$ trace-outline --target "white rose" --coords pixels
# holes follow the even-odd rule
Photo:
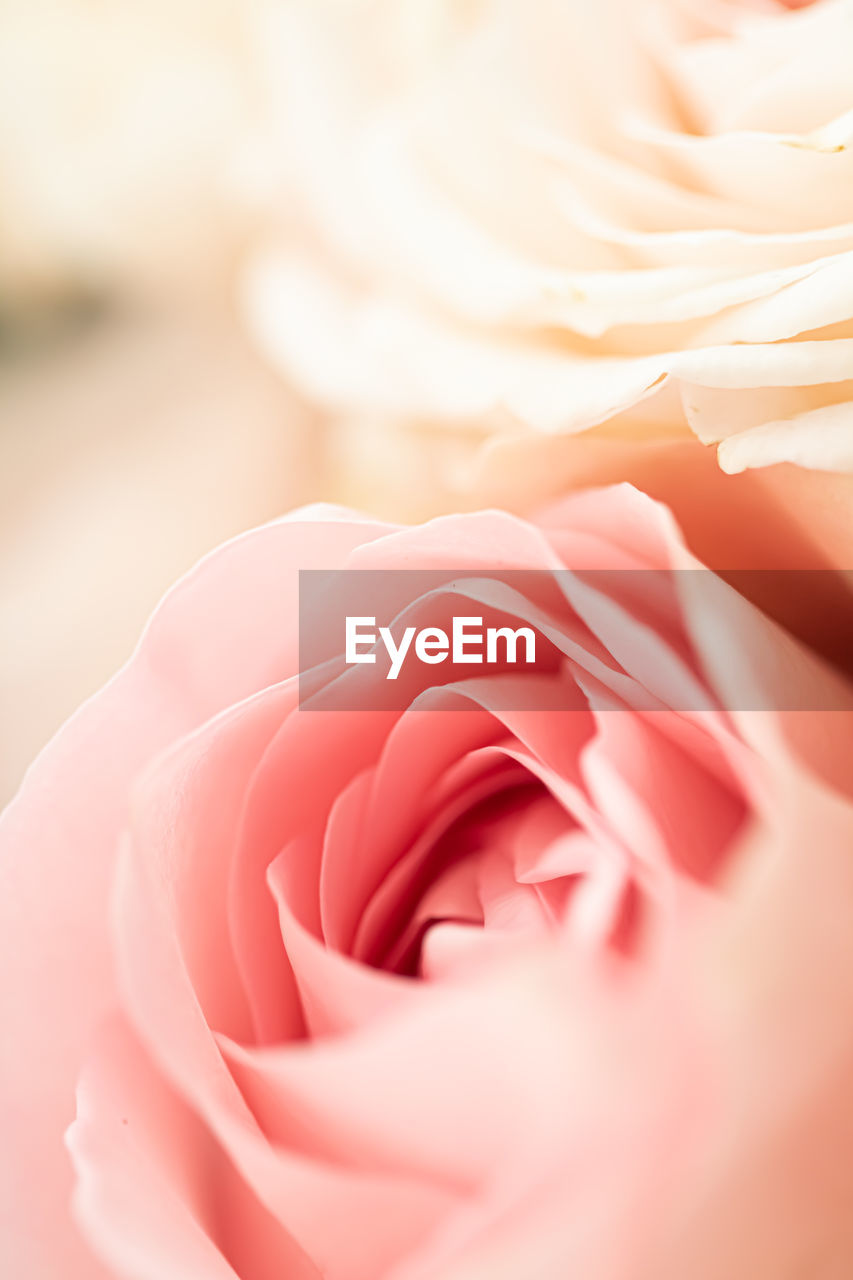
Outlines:
[[[279,149],[287,164],[287,228],[259,252],[247,273],[245,296],[252,325],[271,357],[311,395],[352,420],[473,430],[572,433],[607,422],[612,430],[687,430],[718,449],[728,472],[785,461],[827,470],[853,469],[853,2],[823,0],[798,12],[772,0],[541,0],[536,6],[517,0],[291,0],[264,37],[280,105]]]

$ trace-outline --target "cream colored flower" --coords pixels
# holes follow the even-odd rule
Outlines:
[[[437,424],[479,431],[577,432],[606,422],[619,429],[692,429],[702,442],[719,444],[720,462],[727,472],[788,460],[812,468],[853,471],[853,1],[823,0],[796,13],[775,0],[442,0],[290,0],[263,37],[281,106],[279,148],[286,161],[289,230],[257,255],[247,275],[246,296],[250,320],[272,358],[316,398],[349,417],[378,424]],[[293,236],[295,210],[304,230]]]

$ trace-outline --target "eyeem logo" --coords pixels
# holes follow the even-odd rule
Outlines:
[[[850,707],[847,683],[767,680],[762,665],[754,661],[755,607],[750,601],[837,598],[837,570],[759,570],[727,575],[727,582],[707,569],[513,570],[459,567],[440,569],[308,569],[299,572],[299,707],[307,711],[404,711],[411,707],[456,711],[480,702],[507,710],[561,709],[571,713],[594,706],[614,714],[625,705],[645,710],[719,711],[721,693],[706,680],[705,656],[713,650],[715,669],[725,670],[725,707],[740,710],[832,710]],[[839,621],[838,646],[830,656],[841,670],[848,670],[853,649],[853,605]],[[678,629],[689,599],[691,617],[701,620],[701,633]],[[671,634],[656,631],[659,619],[675,619]]]
[[[450,657],[453,664],[514,664],[518,661],[519,641],[524,643],[524,663],[535,663],[536,635],[531,627],[483,627],[483,616],[453,616],[450,635],[440,627],[429,626],[419,629],[413,626],[405,627],[397,643],[389,626],[380,626],[377,633],[375,616],[347,616],[345,620],[345,660],[347,664],[375,664],[378,644],[384,645],[390,664],[385,679],[396,681],[408,656],[413,655],[415,660],[428,665],[437,665]]]

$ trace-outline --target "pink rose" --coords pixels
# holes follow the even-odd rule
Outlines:
[[[848,637],[853,629],[853,597],[849,567],[853,564],[853,476],[813,472],[784,463],[731,476],[721,473],[711,452],[692,440],[583,436],[539,441],[519,439],[491,449],[485,457],[469,496],[473,506],[502,506],[524,514],[568,491],[628,481],[670,508],[691,550],[708,566],[737,582],[738,588],[789,629],[853,676],[853,654]],[[791,570],[818,570],[798,574],[794,591],[784,574]],[[764,570],[784,570],[778,578]],[[744,576],[755,570],[750,584]]]
[[[530,1280],[847,1275],[853,1256],[846,1200],[853,1163],[851,960],[853,885],[849,691],[819,660],[698,565],[667,510],[628,485],[575,494],[533,524],[493,510],[400,529],[334,510],[306,511],[237,539],[209,557],[165,599],[129,665],[75,717],[37,762],[2,823],[2,992],[3,1274],[16,1277],[287,1280]],[[405,709],[321,712],[299,704],[296,569],[439,571],[448,608],[527,620],[550,642],[543,669],[446,681],[443,667],[421,667]],[[309,677],[328,692],[341,669],[334,661]],[[379,698],[386,680],[379,664],[365,668]],[[426,602],[414,592],[401,608],[419,618]],[[511,591],[516,571],[530,571],[528,592]],[[745,689],[759,695],[753,710],[739,710]],[[721,618],[737,630],[721,641]]]

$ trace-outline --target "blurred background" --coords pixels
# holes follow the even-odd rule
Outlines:
[[[338,329],[310,316],[291,277],[276,275],[276,249],[304,240],[313,256],[326,235],[343,255],[346,287],[359,285],[361,234],[352,176],[340,162],[361,97],[368,143],[362,162],[395,133],[372,132],[372,96],[400,98],[407,112],[438,57],[480,12],[476,0],[364,0],[309,0],[306,13],[324,8],[347,33],[342,62],[312,62],[290,38],[289,0],[0,0],[0,806],[13,794],[27,765],[67,716],[123,663],[161,594],[203,554],[230,536],[307,501],[343,501],[386,516],[419,519],[451,506],[511,504],[511,494],[558,484],[575,457],[556,437],[532,462],[516,453],[490,464],[476,412],[441,424],[399,409],[383,363],[378,380],[388,404],[361,410],[347,395],[329,420],[291,388],[272,340],[283,300],[289,335],[307,341],[306,386],[328,383],[330,349],[356,388],[364,370]],[[437,381],[426,356],[409,373],[416,390]],[[667,428],[664,395],[647,402],[657,428]],[[348,85],[347,64],[356,35],[364,47]],[[689,434],[673,388],[673,429]],[[518,425],[507,415],[488,424],[495,434]],[[380,259],[385,251],[381,217],[372,231]],[[771,0],[738,0],[734,8],[767,8]]]
[[[156,600],[199,556],[224,539],[298,504],[325,495],[323,427],[267,367],[243,333],[237,304],[239,267],[263,224],[267,188],[275,177],[264,132],[268,113],[257,26],[265,0],[0,0],[0,614],[0,805],[11,796],[31,759],[67,716],[126,660]]]

